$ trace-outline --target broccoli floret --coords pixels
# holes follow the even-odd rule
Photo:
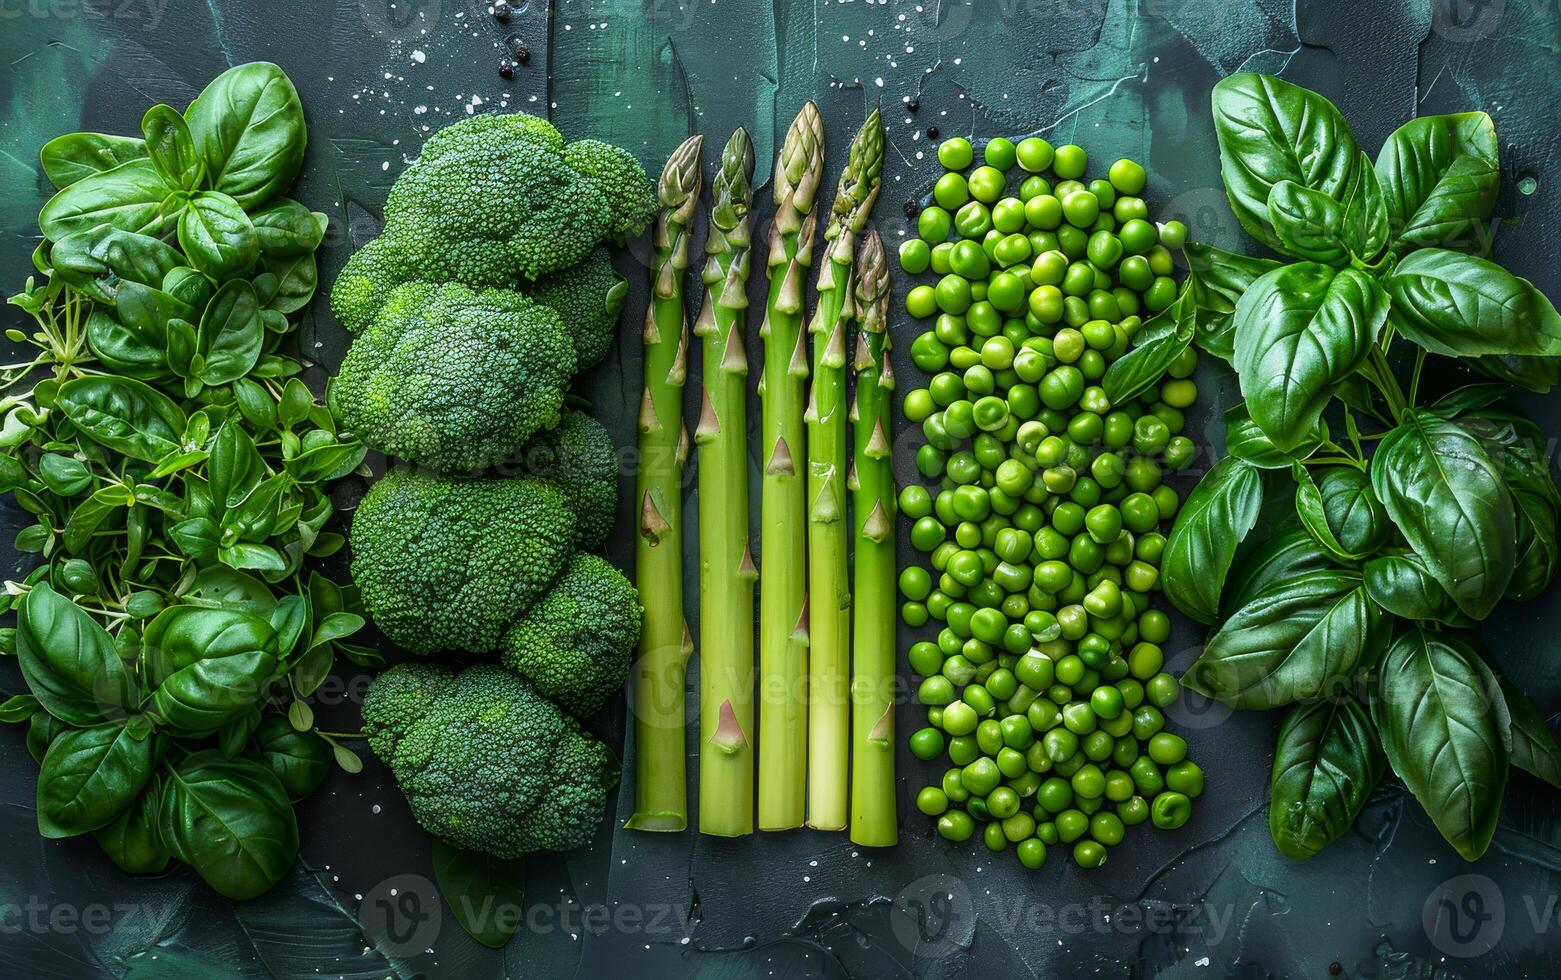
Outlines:
[[[401,664],[380,675],[371,686],[362,706],[365,733],[373,753],[389,766],[421,827],[452,845],[509,859],[537,850],[567,850],[587,843],[604,816],[607,794],[617,782],[619,766],[611,751],[521,678],[495,665],[472,666],[458,673],[432,664]]]
[[[642,612],[634,586],[609,563],[594,554],[579,553],[552,588],[507,635],[501,658],[503,665],[528,680],[538,690],[577,718],[592,714],[625,683],[634,646],[639,642]]]
[[[398,468],[377,481],[360,503],[351,524],[352,570],[364,604],[379,628],[392,642],[416,654],[455,649],[479,653],[497,650],[510,626],[544,594],[575,551],[577,516],[567,495],[549,482],[532,478],[496,479],[446,478]]]
[[[510,288],[583,261],[598,243],[644,227],[656,206],[648,176],[630,154],[608,145],[586,140],[566,147],[556,129],[537,117],[515,114],[478,116],[443,129],[428,140],[419,159],[395,181],[387,202],[381,244],[365,247],[344,270],[333,290],[332,307],[351,333],[361,330],[375,312],[374,298],[395,284],[412,280],[460,282],[469,286]]]
[[[575,365],[572,342],[555,312],[512,291],[491,289],[476,292],[460,284],[439,284],[408,283],[393,290],[373,322],[353,343],[330,389],[329,402],[342,426],[388,454],[445,471],[479,471],[515,453],[537,431],[556,424]]]
[[[607,199],[613,211],[611,232],[618,240],[646,226],[654,218],[656,203],[648,176],[637,160],[625,150],[617,146],[593,139],[583,139],[564,147],[564,159],[574,170],[595,183]]]
[[[617,502],[618,457],[610,436],[598,420],[582,412],[566,408],[557,427],[537,433],[521,452],[518,462],[521,472],[551,480],[561,488],[579,516],[577,542],[581,548],[596,548],[603,542],[612,525]]]
[[[600,247],[582,263],[541,278],[525,292],[535,301],[556,311],[573,339],[578,370],[584,370],[600,362],[607,354],[616,336],[620,313],[627,294],[627,281],[613,268],[610,253]]]

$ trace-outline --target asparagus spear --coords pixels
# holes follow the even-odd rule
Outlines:
[[[881,240],[875,231],[867,232],[858,257],[855,293],[859,326],[854,362],[856,385],[852,410],[854,456],[851,482],[855,533],[851,764],[850,840],[864,846],[892,846],[898,841],[895,788],[894,693],[896,654],[896,564],[894,535],[896,500],[891,459],[891,396],[894,386],[887,321],[890,289],[888,269]]]
[[[817,223],[814,205],[823,170],[823,129],[817,106],[807,101],[791,125],[781,149],[773,183],[775,214],[770,231],[767,266],[769,288],[765,319],[760,330],[766,354],[758,389],[762,405],[761,450],[765,455],[761,509],[761,551],[764,567],[760,599],[760,723],[759,828],[765,830],[789,829],[801,825],[807,740],[807,707],[803,692],[807,672],[806,485],[800,470],[804,449],[802,416],[808,366],[803,327],[805,288]]]
[[[754,154],[748,134],[739,127],[723,150],[720,168],[713,181],[710,223],[703,280],[707,291],[693,332],[702,340],[704,393],[695,438],[698,449],[700,556],[700,703],[701,727],[699,829],[704,834],[739,836],[753,831],[754,748],[752,744],[754,645],[752,613],[756,572],[749,547],[746,394],[747,360],[743,340],[748,302],[746,286],[750,263],[750,227]]]
[[[846,479],[845,324],[852,315],[853,263],[858,237],[865,228],[880,187],[884,144],[879,112],[874,109],[852,143],[825,233],[825,260],[819,273],[817,306],[809,330],[813,337],[813,380],[807,409],[809,522],[808,541],[810,607],[808,774],[808,825],[820,829],[844,829],[846,822],[849,699],[850,588],[847,571]]]
[[[625,826],[646,831],[681,831],[687,827],[687,805],[684,690],[686,662],[691,646],[683,609],[681,492],[683,467],[688,453],[687,431],[682,420],[682,395],[686,377],[688,331],[684,303],[683,276],[689,261],[689,239],[699,197],[701,136],[687,139],[668,160],[658,184],[659,214],[655,232],[651,298],[644,325],[644,384],[638,424],[640,464],[636,482],[639,530],[636,542],[636,580],[645,612],[634,681],[637,758],[635,812]]]

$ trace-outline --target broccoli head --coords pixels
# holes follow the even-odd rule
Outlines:
[[[526,679],[540,692],[577,717],[591,715],[625,683],[633,650],[640,638],[642,612],[634,586],[609,563],[594,554],[578,553],[552,588],[508,633],[501,656],[502,665]]]
[[[578,517],[568,496],[549,481],[532,478],[498,479],[448,478],[397,468],[375,483],[360,503],[351,523],[352,571],[363,602],[378,627],[392,642],[416,654],[458,649],[481,654],[498,649],[511,625],[542,596],[574,553]]]
[[[615,448],[605,428],[594,418],[580,411],[565,409],[556,428],[538,432],[520,453],[519,463],[521,470],[530,475],[550,479],[566,494],[579,518],[576,542],[583,548],[596,548],[603,542],[612,525],[617,502],[618,461]]]
[[[604,817],[607,793],[617,784],[619,766],[611,751],[524,679],[495,665],[473,666],[459,672],[429,664],[401,664],[381,674],[372,684],[361,709],[370,749],[390,768],[423,829],[455,846],[509,859],[537,850],[567,850],[587,843]]]
[[[596,249],[584,262],[541,278],[525,292],[538,303],[556,311],[573,339],[578,371],[594,366],[605,357],[615,339],[620,312],[627,294],[627,282],[613,267],[610,254],[606,249]]]
[[[567,146],[551,123],[525,114],[476,116],[441,130],[427,141],[419,158],[394,183],[387,202],[381,246],[361,250],[343,270],[333,290],[332,307],[349,331],[357,334],[374,314],[374,297],[391,285],[412,280],[460,282],[468,286],[509,288],[579,263],[605,238],[618,238],[645,225],[653,213],[654,196],[645,170],[627,152],[590,140]]]
[[[405,283],[392,291],[373,323],[355,340],[330,388],[329,401],[341,425],[385,453],[444,471],[477,471],[513,454],[537,431],[556,424],[575,365],[572,343],[555,313],[515,292],[492,289],[476,292],[461,284]]]

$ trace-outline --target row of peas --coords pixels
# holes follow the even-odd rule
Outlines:
[[[950,762],[940,781],[919,791],[916,802],[945,838],[963,842],[978,832],[994,852],[1013,846],[1025,867],[1039,868],[1052,846],[1069,845],[1080,867],[1099,867],[1130,826],[1148,821],[1167,831],[1184,825],[1204,781],[1182,738],[1164,730],[1164,711],[1180,695],[1176,679],[1162,668],[1171,620],[1152,604],[1167,527],[1181,502],[1163,476],[1192,462],[1196,447],[1181,432],[1196,395],[1192,349],[1173,365],[1164,381],[1128,404],[1113,405],[1098,383],[1146,320],[1177,299],[1171,254],[1187,237],[1182,223],[1151,224],[1144,200],[1145,168],[1130,160],[1117,160],[1105,178],[1086,181],[1086,151],[1037,139],[988,141],[979,167],[971,141],[956,137],[938,147],[944,172],[899,254],[905,271],[941,277],[906,293],[907,312],[934,324],[910,345],[912,360],[931,380],[904,397],[904,413],[926,436],[915,462],[926,482],[903,488],[899,508],[912,521],[911,542],[930,562],[901,572],[902,618],[911,627],[940,623],[935,640],[915,643],[908,654],[928,721],[909,741],[917,758]],[[1008,194],[1014,166],[1021,171],[1016,197]]]

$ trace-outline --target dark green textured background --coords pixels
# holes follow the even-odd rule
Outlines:
[[[39,144],[80,127],[129,133],[149,103],[182,105],[227,64],[263,58],[281,63],[299,85],[311,126],[311,151],[296,196],[332,216],[322,280],[375,231],[387,188],[432,128],[492,108],[547,112],[570,137],[597,136],[630,147],[652,171],[689,132],[708,133],[707,159],[736,124],[750,129],[765,181],[781,134],[803,99],[817,99],[827,118],[831,180],[866,108],[884,106],[890,146],[876,224],[892,247],[905,232],[900,208],[935,176],[924,127],[973,136],[1040,134],[1085,145],[1098,165],[1127,154],[1148,165],[1156,217],[1182,216],[1206,242],[1247,249],[1223,200],[1207,103],[1212,84],[1234,70],[1274,71],[1334,98],[1369,151],[1411,115],[1481,108],[1497,120],[1505,181],[1494,230],[1497,259],[1561,297],[1549,227],[1561,214],[1561,182],[1551,183],[1561,140],[1561,9],[1546,0],[1428,0],[1362,3],[1261,0],[1037,0],[790,2],[786,0],[529,0],[506,28],[471,0],[254,0],[0,0],[0,266],[9,292],[25,277],[46,187],[35,161]],[[271,896],[236,907],[213,896],[186,870],[141,881],[122,876],[87,842],[38,839],[31,804],[35,772],[17,730],[0,731],[0,973],[9,976],[593,976],[617,969],[648,975],[873,976],[1061,975],[1326,976],[1330,962],[1359,977],[1549,975],[1557,945],[1561,844],[1556,791],[1515,776],[1494,846],[1478,864],[1464,865],[1395,782],[1381,788],[1353,834],[1305,864],[1279,857],[1268,839],[1265,798],[1274,719],[1250,713],[1226,720],[1189,710],[1179,719],[1211,781],[1191,823],[1173,835],[1135,831],[1102,871],[1082,873],[1061,859],[1028,874],[1010,856],[943,844],[908,801],[933,770],[902,753],[902,845],[871,854],[834,835],[798,831],[734,841],[614,832],[611,820],[591,848],[530,863],[530,931],[501,954],[477,948],[442,910],[429,882],[428,844],[377,762],[356,778],[337,773],[300,811],[304,861]],[[1561,710],[1556,648],[1561,606],[1552,600],[1497,609],[1483,635],[1549,717]],[[621,445],[630,446],[639,370],[632,303],[622,350],[578,382]],[[301,351],[333,369],[346,340],[320,302],[300,331]],[[1229,403],[1234,379],[1210,367],[1199,375],[1205,410]],[[524,37],[533,56],[508,82],[495,72],[511,33]],[[1523,402],[1552,436],[1561,431],[1557,400],[1531,396]],[[921,935],[889,910],[895,897],[936,917]],[[1445,896],[1459,909],[1453,938],[1424,925]],[[626,723],[621,702],[592,723],[620,746]],[[1186,666],[1200,635],[1181,621],[1170,651]],[[334,728],[353,724],[352,696],[318,707]],[[643,299],[643,243],[621,261]],[[627,529],[609,547],[620,565],[633,554]],[[0,691],[18,689],[13,666],[0,664]],[[5,542],[23,518],[2,510]],[[1219,446],[1199,414],[1193,433]],[[902,470],[914,443],[900,438]]]

